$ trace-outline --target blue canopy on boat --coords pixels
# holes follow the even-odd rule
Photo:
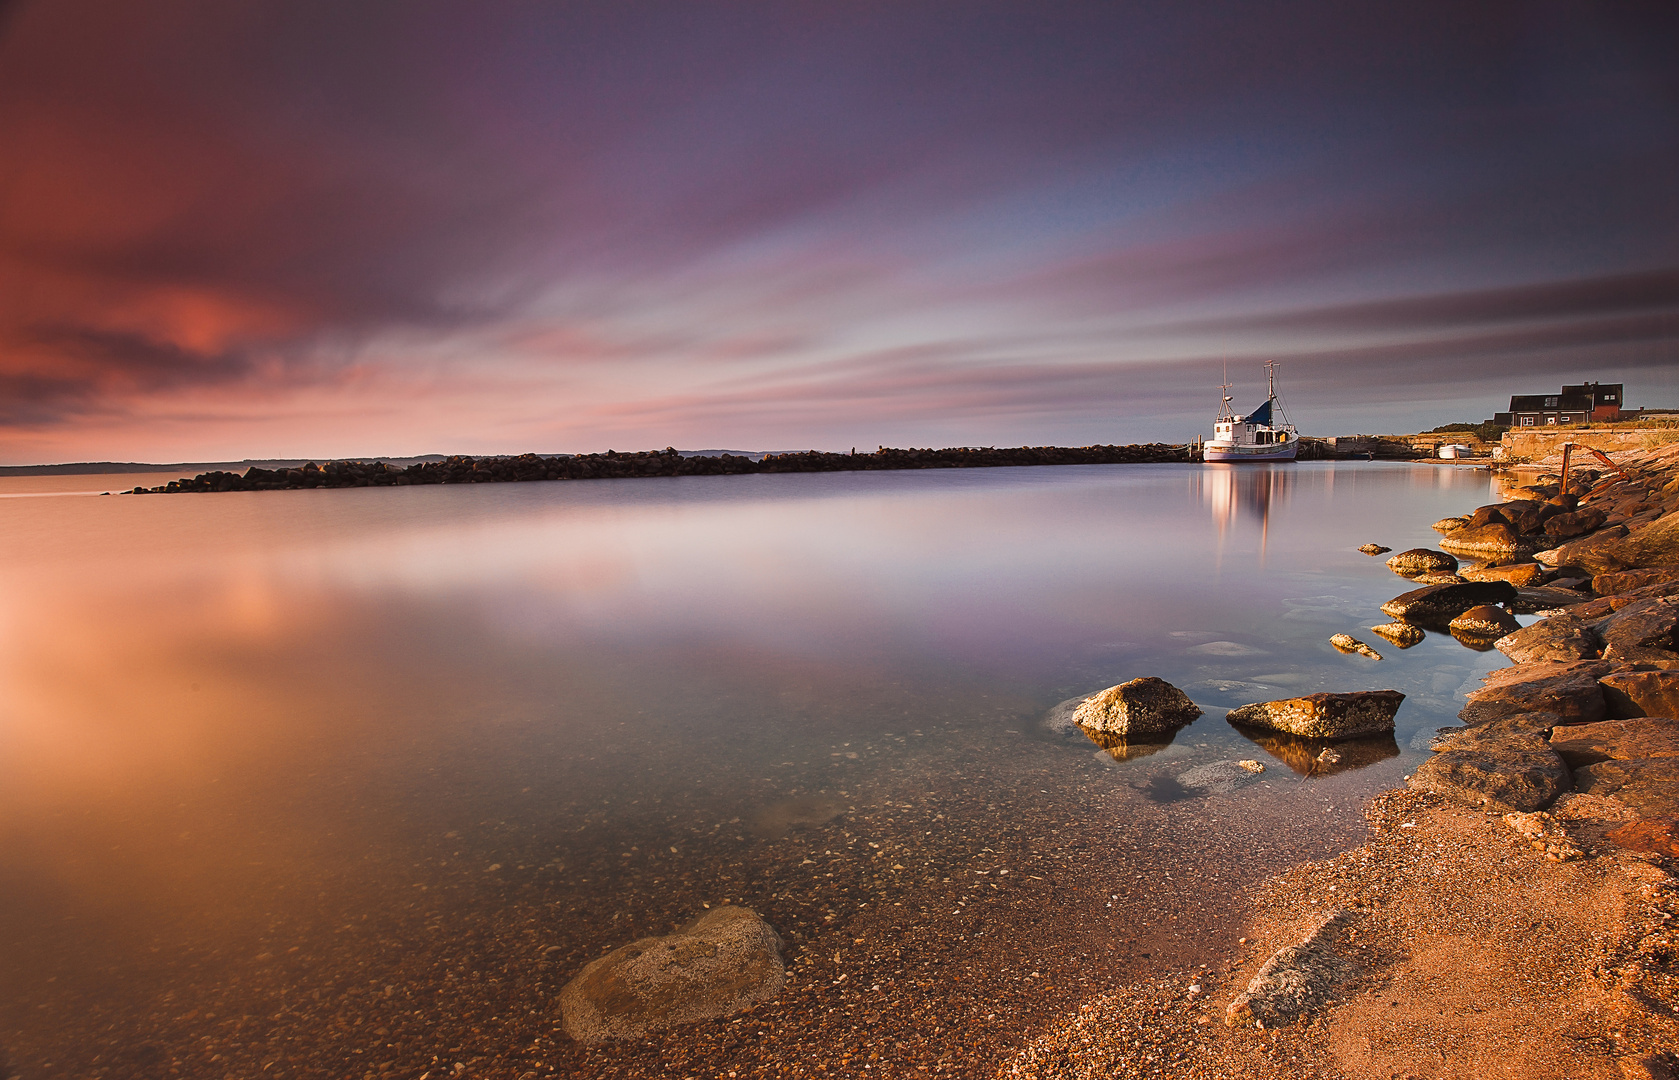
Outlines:
[[[1265,403],[1250,414],[1243,418],[1244,422],[1253,425],[1268,427],[1272,425],[1272,399],[1268,399]]]

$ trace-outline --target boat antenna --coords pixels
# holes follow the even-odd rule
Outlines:
[[[1220,387],[1222,398],[1221,409],[1218,420],[1233,419],[1234,415],[1231,406],[1233,399],[1228,392],[1232,387],[1228,380],[1228,359],[1225,359],[1224,366],[1223,382]]]

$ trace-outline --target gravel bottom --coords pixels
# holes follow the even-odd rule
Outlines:
[[[677,796],[562,814],[579,838],[493,819],[435,836],[423,849],[375,843],[248,871],[211,904],[112,907],[100,921],[53,911],[51,890],[36,887],[31,930],[14,937],[14,965],[0,980],[0,1039],[12,1070],[25,1077],[668,1077],[989,1075],[1034,1037],[1118,988],[1146,982],[1160,995],[1237,950],[1253,888],[1282,868],[1358,844],[1366,834],[1359,806],[1398,764],[1304,780],[1275,765],[1255,784],[1199,797],[1165,781],[1229,751],[1187,740],[1174,754],[1099,764],[1095,748],[1014,731],[990,734],[930,726],[925,732],[836,745],[826,761],[749,797],[720,800]],[[554,1002],[558,989],[590,959],[640,936],[666,933],[707,905],[740,903],[763,914],[789,945],[789,985],[780,998],[740,1016],[681,1028],[644,1042],[584,1048],[562,1035]]]

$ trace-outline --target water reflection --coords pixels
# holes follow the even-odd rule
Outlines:
[[[1258,523],[1260,550],[1263,555],[1268,542],[1272,509],[1285,505],[1295,479],[1296,463],[1252,463],[1244,464],[1211,463],[1204,465],[1200,486],[1200,498],[1210,509],[1221,540],[1240,516]]]
[[[1397,741],[1391,732],[1379,736],[1342,740],[1311,739],[1280,732],[1257,729],[1231,724],[1231,728],[1301,777],[1325,776],[1365,768],[1398,756],[1400,751]]]
[[[1171,746],[1178,732],[1158,733],[1145,737],[1131,738],[1079,728],[1092,742],[1103,749],[1109,758],[1117,762],[1131,761],[1155,754]]]
[[[818,948],[868,906],[911,912],[983,850],[1045,850],[1096,801],[1124,821],[1133,779],[1250,755],[1221,710],[1262,696],[1364,688],[1373,675],[1326,645],[1327,634],[1376,619],[1392,579],[1356,545],[1422,546],[1429,522],[1486,498],[1425,470],[1302,463],[1285,470],[1162,465],[176,496],[9,499],[0,554],[0,1003],[7,1051],[25,1073],[85,1075],[148,1046],[189,1075],[362,1075],[375,1060],[405,1075],[548,1036],[531,1012],[584,960],[730,896],[762,908],[795,947]],[[1088,742],[1036,734],[1048,705],[1141,675],[1155,675],[1209,698],[1207,715],[1166,742],[1113,746],[1099,769]],[[1383,662],[1383,684],[1406,692],[1405,732],[1449,722],[1465,685],[1497,662],[1433,640]],[[1277,862],[1325,842],[1325,816],[1293,813],[1297,784],[1243,789]],[[1242,824],[1210,818],[1147,849],[1152,867],[1204,864],[1198,841]],[[1346,828],[1362,828],[1356,801],[1401,772],[1311,771],[1315,786],[1344,795]],[[228,1035],[222,1018],[268,1017],[263,1035]],[[354,1058],[334,1033],[386,1029]]]

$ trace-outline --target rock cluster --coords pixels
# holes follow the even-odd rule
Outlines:
[[[212,492],[659,477],[761,473],[853,471],[1091,464],[1182,462],[1194,460],[1190,448],[1162,443],[1120,446],[914,449],[881,448],[873,454],[814,452],[768,454],[758,458],[729,454],[684,456],[676,450],[546,456],[533,454],[491,457],[454,456],[400,468],[381,461],[335,461],[287,469],[250,468],[243,474],[215,470],[152,488],[137,487],[130,493]]]
[[[1614,797],[1638,819],[1607,835],[1610,841],[1647,853],[1663,854],[1679,818],[1679,444],[1617,456],[1631,479],[1576,472],[1566,493],[1556,484],[1538,484],[1521,492],[1528,496],[1496,508],[1483,507],[1447,535],[1451,538],[1502,524],[1521,541],[1543,534],[1554,546],[1534,557],[1565,576],[1531,592],[1562,593],[1574,583],[1573,603],[1525,628],[1512,630],[1494,642],[1514,663],[1487,676],[1459,713],[1467,727],[1445,734],[1410,780],[1411,785],[1472,806],[1518,815],[1536,814],[1565,792]],[[1521,815],[1508,820],[1555,859],[1575,857],[1549,821]],[[1422,610],[1443,607],[1426,588],[1398,598],[1384,609],[1413,621]],[[1481,585],[1537,582],[1538,574],[1521,572],[1475,574]],[[1513,624],[1505,610],[1472,612],[1486,627]]]

